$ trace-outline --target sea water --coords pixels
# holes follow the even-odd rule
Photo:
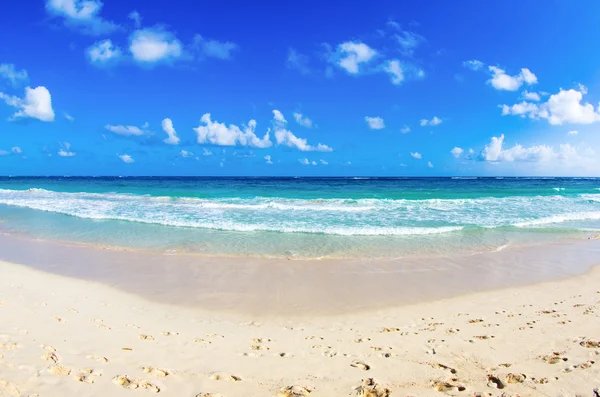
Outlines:
[[[70,242],[135,249],[179,252],[217,256],[246,256],[314,259],[341,258],[391,258],[499,251],[509,248],[572,239],[584,239],[600,232],[600,179],[594,178],[305,178],[103,177],[76,178],[40,177],[17,178],[1,177],[0,182],[0,229],[7,232],[62,242]]]

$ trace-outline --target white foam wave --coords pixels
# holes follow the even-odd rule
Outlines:
[[[549,224],[557,223],[561,223],[571,221],[596,220],[600,220],[600,212],[585,212],[581,213],[573,213],[561,215],[555,215],[537,219],[532,219],[520,222],[514,223],[513,226],[520,227],[526,227]]]

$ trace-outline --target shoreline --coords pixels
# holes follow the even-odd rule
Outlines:
[[[168,396],[294,396],[284,391],[290,386],[302,396],[360,395],[361,390],[377,390],[383,397],[387,388],[394,396],[415,393],[420,396],[459,395],[513,395],[526,396],[591,395],[600,374],[600,346],[596,330],[600,315],[600,267],[564,280],[492,291],[477,292],[457,297],[365,312],[299,318],[279,316],[259,317],[248,314],[225,313],[154,302],[98,283],[51,274],[19,265],[0,262],[0,318],[4,326],[0,338],[0,395],[42,395],[52,397],[68,395],[102,396],[107,394],[125,396],[152,391]]]
[[[0,260],[22,264],[47,272],[100,283],[158,302],[170,303],[185,307],[207,309],[215,312],[248,313],[254,316],[285,316],[308,317],[365,312],[423,302],[429,302],[476,292],[495,290],[563,279],[586,272],[600,263],[600,239],[506,250],[472,255],[393,260],[337,260],[315,261],[244,258],[217,258],[148,253],[141,251],[119,251],[89,248],[84,246],[65,246],[42,241],[0,235],[0,246],[6,247],[0,253]]]

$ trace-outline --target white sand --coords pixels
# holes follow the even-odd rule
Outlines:
[[[340,316],[290,318],[276,317],[247,317],[158,304],[96,283],[47,274],[19,265],[0,262],[0,396],[135,396],[156,392],[168,396],[291,396],[386,396],[439,396],[444,394],[462,396],[594,396],[593,388],[600,387],[600,269],[568,280],[518,288],[472,294],[436,302]],[[356,389],[367,378],[373,378],[376,385]],[[370,290],[356,290],[356,295],[368,295]],[[293,384],[287,395],[279,390]],[[496,387],[496,378],[502,385],[502,390]]]

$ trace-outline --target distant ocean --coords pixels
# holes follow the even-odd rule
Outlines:
[[[504,250],[509,247],[583,238],[600,231],[600,178],[268,178],[138,177],[40,178],[1,177],[0,182],[0,230],[44,239],[137,249],[221,255],[311,258],[381,258]]]

